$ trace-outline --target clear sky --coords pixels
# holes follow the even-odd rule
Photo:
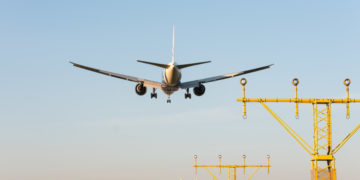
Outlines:
[[[237,78],[207,84],[205,96],[184,100],[184,91],[177,92],[172,96],[173,104],[167,104],[165,95],[158,91],[158,100],[150,99],[149,93],[142,97],[136,95],[134,89],[136,84],[75,68],[67,62],[71,61],[124,74],[161,81],[161,69],[136,62],[137,59],[166,63],[171,60],[171,26],[176,25],[175,59],[179,64],[207,60],[213,63],[189,68],[183,70],[183,81],[234,72],[274,63],[274,67],[269,70],[247,75],[247,97],[293,97],[292,77],[300,78],[299,97],[345,97],[344,78],[352,78],[351,97],[360,98],[359,46],[360,38],[360,1],[309,1],[267,0],[237,1],[36,1],[1,0],[0,8],[0,179],[13,180],[41,180],[58,179],[75,180],[122,179],[130,180],[195,179],[193,168],[193,154],[199,154],[199,163],[217,164],[217,154],[223,154],[223,163],[240,163],[242,154],[247,154],[248,163],[266,163],[265,155],[270,154],[273,167],[269,176],[264,169],[253,179],[291,179],[295,180],[310,179],[310,157],[259,104],[248,104],[248,119],[241,119],[242,105],[235,100],[241,96],[241,87]],[[336,155],[337,174],[339,179],[358,179],[360,134],[356,134]],[[310,106],[300,105],[300,120],[294,119],[294,106],[270,104],[273,109],[310,143],[312,143],[312,114]],[[333,105],[333,125],[334,145],[338,144],[360,121],[360,105],[351,105],[351,120],[345,120],[345,105]],[[211,178],[202,168],[198,176],[199,180]]]

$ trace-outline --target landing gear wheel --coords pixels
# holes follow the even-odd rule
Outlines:
[[[157,93],[151,93],[151,100],[153,98],[157,99]]]
[[[168,98],[167,103],[171,103],[171,100],[169,99]]]

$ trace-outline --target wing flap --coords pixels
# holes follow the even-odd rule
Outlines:
[[[147,87],[155,88],[160,89],[165,86],[161,83],[153,81],[148,80],[144,80],[143,83],[144,86]]]

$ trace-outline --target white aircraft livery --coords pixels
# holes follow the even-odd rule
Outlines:
[[[205,86],[202,84],[220,80],[221,80],[238,76],[270,68],[273,64],[252,69],[239,72],[222,75],[196,80],[185,82],[181,82],[181,69],[196,65],[212,62],[211,61],[207,61],[188,64],[183,64],[179,65],[175,63],[174,45],[175,37],[175,28],[173,28],[172,49],[172,58],[170,64],[163,64],[145,61],[141,60],[136,60],[139,62],[151,65],[160,67],[164,69],[162,77],[162,82],[158,82],[131,76],[110,72],[82,65],[73,62],[69,62],[77,67],[98,73],[138,83],[135,88],[136,93],[141,96],[145,94],[147,90],[147,87],[152,88],[151,98],[157,98],[156,89],[161,89],[164,93],[168,95],[167,103],[171,103],[170,96],[171,94],[180,89],[186,89],[185,98],[186,100],[187,98],[191,99],[191,95],[189,92],[189,88],[193,88],[194,95],[201,96],[205,93]]]

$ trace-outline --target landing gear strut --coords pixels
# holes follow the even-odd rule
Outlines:
[[[190,100],[191,98],[191,93],[189,93],[189,88],[187,88],[186,91],[185,95],[185,99],[189,98]]]
[[[157,89],[153,88],[153,91],[150,96],[151,96],[151,100],[153,98],[157,99],[157,93],[154,91]]]

